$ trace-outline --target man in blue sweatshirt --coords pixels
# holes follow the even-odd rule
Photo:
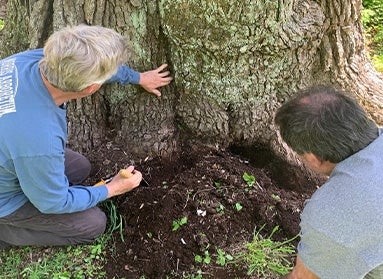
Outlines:
[[[142,178],[142,174],[131,166],[126,169],[134,175],[128,178],[117,175],[109,183],[96,187],[83,186],[79,184],[86,179],[90,171],[90,162],[78,153],[66,148],[67,130],[65,102],[94,94],[104,82],[114,82],[138,84],[151,93],[160,96],[158,88],[169,84],[171,80],[165,64],[154,70],[141,73],[134,71],[124,64],[128,55],[127,43],[122,36],[110,29],[98,26],[79,25],[62,29],[52,34],[47,41],[44,48],[22,52],[0,60],[0,248],[15,245],[65,245],[90,242],[103,233],[106,225],[106,215],[96,206],[101,201],[127,192],[138,186]]]

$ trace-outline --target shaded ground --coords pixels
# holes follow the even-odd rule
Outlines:
[[[204,278],[251,278],[246,275],[246,268],[232,265],[222,267],[215,263],[218,248],[230,254],[238,251],[239,245],[252,240],[253,233],[265,225],[262,234],[267,236],[276,225],[280,226],[280,230],[274,235],[276,240],[291,238],[299,232],[299,214],[304,201],[309,195],[284,190],[284,185],[276,184],[267,169],[256,168],[243,158],[228,152],[204,147],[190,147],[177,159],[168,162],[155,158],[145,158],[129,162],[127,151],[107,143],[102,149],[93,151],[94,156],[89,156],[96,166],[93,172],[93,177],[106,177],[130,163],[134,164],[143,174],[150,186],[143,185],[124,195],[114,198],[118,211],[123,217],[123,243],[119,232],[115,232],[115,248],[111,246],[106,266],[108,278],[196,278],[187,275],[196,274],[196,270],[201,270]],[[206,250],[212,258],[212,262],[207,265],[196,263],[194,259],[195,255],[203,255]],[[245,172],[256,177],[256,182],[251,188],[242,177]],[[187,223],[174,232],[172,225],[173,221],[179,220],[187,216]],[[236,204],[242,206],[241,210],[236,210]]]

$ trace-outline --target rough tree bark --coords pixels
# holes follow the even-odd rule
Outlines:
[[[165,39],[161,32],[158,8],[156,1],[142,1],[138,0],[126,1],[113,0],[103,1],[86,0],[80,1],[56,0],[40,0],[30,1],[8,0],[8,14],[3,40],[8,48],[2,50],[2,56],[29,48],[42,47],[45,40],[53,31],[67,25],[75,25],[81,23],[106,26],[114,29],[128,38],[131,43],[132,53],[131,58],[128,64],[133,68],[141,71],[153,69],[170,59]],[[175,114],[173,109],[177,94],[170,92],[175,90],[172,86],[162,89],[163,97],[158,99],[148,94],[142,94],[142,90],[136,86],[107,85],[92,97],[71,102],[68,107],[69,130],[69,142],[72,147],[78,150],[87,151],[105,141],[106,135],[112,133],[115,140],[127,145],[127,150],[140,155],[157,155],[168,156],[177,150],[177,136],[174,122]]]
[[[361,0],[280,0],[276,1],[224,0],[96,0],[38,0],[32,1],[8,0],[8,17],[5,28],[2,55],[28,48],[40,47],[51,32],[68,24],[84,23],[112,27],[132,41],[132,54],[129,64],[139,70],[147,70],[167,61],[175,78],[174,84],[162,90],[164,94],[161,100],[143,93],[135,86],[108,86],[90,98],[70,103],[69,116],[70,143],[78,149],[88,150],[98,145],[107,134],[113,132],[114,139],[126,145],[129,150],[138,155],[159,155],[167,157],[177,152],[180,145],[180,135],[225,148],[232,147],[255,154],[253,159],[263,165],[269,165],[287,185],[293,182],[301,188],[300,178],[306,171],[287,147],[281,143],[273,123],[273,116],[276,109],[299,88],[319,83],[334,84],[353,93],[366,108],[378,123],[382,125],[383,91],[383,81],[373,68],[365,53],[361,17]],[[291,172],[281,171],[283,161],[291,164]],[[313,184],[318,183],[314,176]]]

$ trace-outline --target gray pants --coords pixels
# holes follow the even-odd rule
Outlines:
[[[13,245],[21,246],[28,245],[66,245],[91,242],[105,231],[106,224],[106,215],[97,207],[80,212],[64,214],[43,214],[36,209],[30,202],[28,202],[11,214],[0,219],[0,249]],[[91,166],[88,160],[80,154],[69,149],[66,149],[65,158],[65,169],[68,179],[71,184],[79,184],[87,178],[90,172]]]

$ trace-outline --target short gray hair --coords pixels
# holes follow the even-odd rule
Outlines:
[[[41,72],[50,84],[63,91],[81,91],[93,83],[102,84],[114,75],[119,67],[128,59],[128,45],[125,38],[112,29],[98,26],[77,25],[79,26],[67,27],[53,33],[46,42],[44,48],[44,56],[40,62],[40,66]]]
[[[323,85],[308,88],[297,93],[294,98],[281,106],[278,110],[275,117],[275,122],[279,127],[280,134],[283,140],[297,153],[301,155],[305,153],[312,153],[318,156],[321,160],[326,160],[332,163],[338,163],[362,149],[368,145],[378,137],[378,126],[367,114],[365,110],[360,106],[358,102],[347,94],[331,86]]]

